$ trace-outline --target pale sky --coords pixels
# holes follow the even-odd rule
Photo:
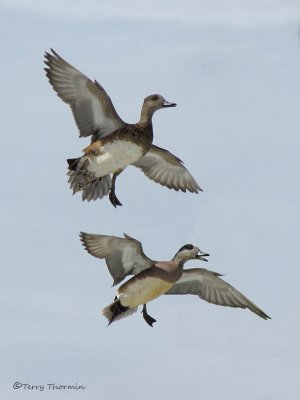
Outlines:
[[[2,244],[1,315],[4,322],[0,332],[1,356],[0,395],[6,399],[128,399],[283,400],[298,400],[300,389],[299,291],[300,189],[299,133],[300,43],[299,39],[300,5],[299,1],[171,1],[159,2],[61,1],[55,6],[52,2],[5,0],[0,2],[2,125],[1,145],[2,197],[0,239]],[[90,140],[80,139],[69,108],[55,95],[44,74],[43,53],[51,47],[90,78],[98,80],[108,92],[121,118],[130,123],[138,120],[143,97],[157,92],[176,104],[177,108],[158,111],[153,118],[155,144],[167,148],[183,160],[204,191],[198,195],[173,192],[152,182],[136,169],[129,167],[117,181],[117,194],[124,206],[115,210],[106,199],[92,203],[82,202],[80,195],[73,196],[67,184],[66,159],[78,156]],[[148,304],[148,312],[159,321],[150,329],[139,312],[109,327],[100,312],[116,295],[105,263],[86,254],[77,235],[82,231],[120,236],[125,232],[141,241],[146,254],[153,259],[169,260],[183,244],[192,242],[211,255],[208,263],[190,262],[185,267],[203,267],[225,274],[224,278],[270,315],[273,320],[265,321],[248,311],[214,306],[194,296],[164,296]],[[47,384],[84,385],[84,390],[49,390]],[[12,389],[15,382],[45,386],[43,393],[35,389]]]
[[[36,0],[30,0],[25,2],[22,0],[2,0],[1,3],[20,10],[29,10],[32,12],[37,12],[43,15],[50,15],[58,19],[98,21],[105,18],[117,18],[133,20],[139,20],[175,22],[182,24],[194,25],[198,26],[202,24],[215,23],[230,23],[244,28],[256,25],[279,24],[298,20],[300,9],[299,1],[295,0],[208,0],[191,0],[184,2],[169,0],[162,1],[156,0],[149,2],[132,0],[128,2],[120,0],[111,1],[109,0],[90,0],[86,1],[84,7],[81,1],[75,0],[61,0],[58,7],[54,7],[52,2]]]

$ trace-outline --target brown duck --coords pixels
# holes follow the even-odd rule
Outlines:
[[[246,308],[264,319],[271,318],[241,293],[229,284],[220,278],[221,274],[201,268],[183,269],[184,264],[189,260],[195,259],[206,261],[208,254],[201,251],[198,247],[191,244],[187,244],[180,248],[171,261],[153,261],[144,254],[141,243],[135,239],[125,234],[123,238],[111,236],[91,234],[81,232],[80,236],[85,249],[92,255],[101,259],[105,259],[108,269],[114,280],[114,286],[130,275],[135,275],[119,287],[114,302],[103,309],[103,313],[110,323],[128,316],[137,311],[139,305],[143,305],[142,313],[146,322],[151,326],[157,321],[147,313],[146,303],[164,294],[191,294],[196,295],[210,303],[224,306]]]
[[[46,76],[59,97],[70,106],[81,137],[91,136],[91,144],[83,150],[84,156],[67,160],[69,168],[68,173],[70,186],[74,193],[82,191],[82,200],[95,200],[109,194],[110,201],[115,207],[122,205],[115,194],[116,177],[130,164],[141,169],[147,177],[156,182],[171,189],[197,193],[202,190],[196,181],[184,166],[181,160],[166,150],[152,145],[153,137],[152,117],[155,111],[164,108],[177,106],[176,104],[168,102],[159,94],[150,95],[144,99],[139,122],[135,124],[126,124],[118,115],[109,97],[103,87],[96,81],[92,81],[58,55],[55,51],[51,50],[52,54],[45,52]]]

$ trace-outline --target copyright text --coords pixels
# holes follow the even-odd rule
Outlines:
[[[54,391],[77,390],[85,390],[86,388],[85,386],[76,384],[70,385],[63,385],[54,383],[42,384],[34,384],[22,383],[18,381],[15,381],[13,385],[13,389],[21,389],[29,391],[46,391],[46,390],[50,391]]]

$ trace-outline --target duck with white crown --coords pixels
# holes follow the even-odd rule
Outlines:
[[[125,234],[123,238],[111,236],[92,234],[81,232],[80,237],[85,249],[92,255],[101,259],[105,259],[108,269],[114,280],[113,285],[120,284],[128,275],[134,275],[119,287],[114,302],[103,308],[103,314],[109,320],[109,325],[113,322],[130,315],[137,311],[139,305],[143,305],[143,318],[151,327],[156,320],[147,313],[146,303],[164,294],[171,295],[193,294],[213,304],[237,308],[247,308],[265,320],[270,319],[268,315],[236,289],[222,279],[221,274],[202,268],[183,269],[184,265],[188,260],[198,259],[196,260],[207,261],[208,254],[202,251],[198,247],[191,244],[187,244],[180,248],[171,261],[155,261],[147,257],[144,253],[141,243],[137,240]]]

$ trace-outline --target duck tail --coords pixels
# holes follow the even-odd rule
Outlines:
[[[82,165],[81,161],[86,161],[82,158],[78,158],[74,159],[69,159],[67,160],[69,167],[67,174],[69,177],[68,181],[73,194],[80,191],[82,192],[82,201],[86,200],[89,201],[94,200],[101,199],[108,194],[111,187],[112,183],[110,175],[98,178],[92,178],[82,169]]]
[[[109,325],[113,322],[131,315],[132,314],[136,312],[138,307],[132,308],[122,306],[119,299],[116,299],[114,302],[107,306],[103,309],[102,314],[107,318],[109,322],[108,325]]]
[[[81,159],[81,157],[77,158],[67,159],[67,163],[68,163],[69,170],[76,171],[79,163]]]
[[[94,179],[94,180],[87,183],[82,192],[82,198],[83,202],[85,200],[89,201],[94,200],[101,199],[108,194],[111,188],[112,184],[111,178],[110,175],[106,175],[106,176],[99,178]]]

